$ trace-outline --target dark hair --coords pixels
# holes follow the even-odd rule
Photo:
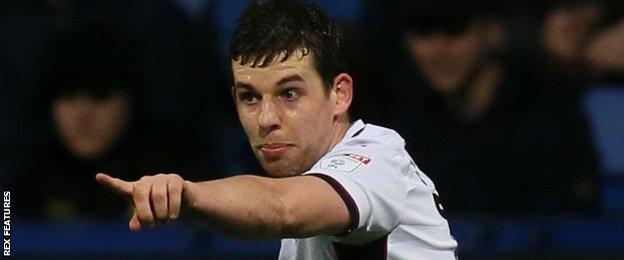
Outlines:
[[[142,81],[140,61],[140,49],[138,40],[129,33],[115,26],[100,24],[86,24],[64,30],[54,35],[53,39],[44,51],[40,77],[40,84],[46,88],[47,99],[53,100],[57,98],[82,93],[99,99],[108,97],[112,94],[119,91],[128,91],[131,95]]]
[[[346,72],[346,64],[343,52],[343,39],[334,19],[326,12],[319,7],[307,2],[291,0],[266,0],[253,2],[246,8],[238,22],[230,51],[230,58],[244,65],[251,63],[253,67],[264,67],[270,65],[279,55],[285,54],[279,62],[287,60],[295,51],[302,50],[305,56],[311,52],[314,56],[315,67],[328,88],[331,87],[333,80],[339,73]]]

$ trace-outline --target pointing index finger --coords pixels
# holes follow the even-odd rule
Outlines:
[[[119,193],[126,195],[132,195],[133,187],[132,183],[130,182],[124,181],[120,179],[112,177],[106,174],[102,173],[98,173],[95,177],[98,182],[98,183]]]

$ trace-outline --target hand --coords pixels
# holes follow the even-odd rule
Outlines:
[[[160,174],[152,176],[144,176],[139,181],[130,182],[115,178],[103,173],[100,173],[95,176],[97,181],[102,185],[132,199],[134,206],[134,213],[129,223],[130,230],[138,231],[142,228],[152,226],[156,223],[165,223],[169,220],[173,220],[178,218],[184,205],[189,205],[192,198],[191,193],[191,182],[186,181],[177,174]]]

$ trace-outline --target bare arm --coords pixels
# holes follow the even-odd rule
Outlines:
[[[160,175],[145,177],[135,182],[128,182],[99,173],[96,178],[100,183],[132,198],[135,208],[135,213],[129,224],[131,229],[136,230],[161,222],[177,218],[181,208],[188,207],[190,214],[197,217],[219,232],[230,236],[253,239],[261,239],[291,237],[306,237],[321,234],[336,234],[344,231],[350,220],[348,209],[336,191],[326,182],[316,177],[305,176],[277,179],[247,175],[234,177],[213,181],[195,183],[183,180],[179,175]]]

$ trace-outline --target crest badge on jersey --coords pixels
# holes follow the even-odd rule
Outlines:
[[[341,154],[339,155],[335,155],[331,157],[323,159],[320,164],[320,168],[348,172],[352,172],[356,169],[362,164],[366,165],[370,163],[371,159],[367,157],[359,155],[353,154]]]

